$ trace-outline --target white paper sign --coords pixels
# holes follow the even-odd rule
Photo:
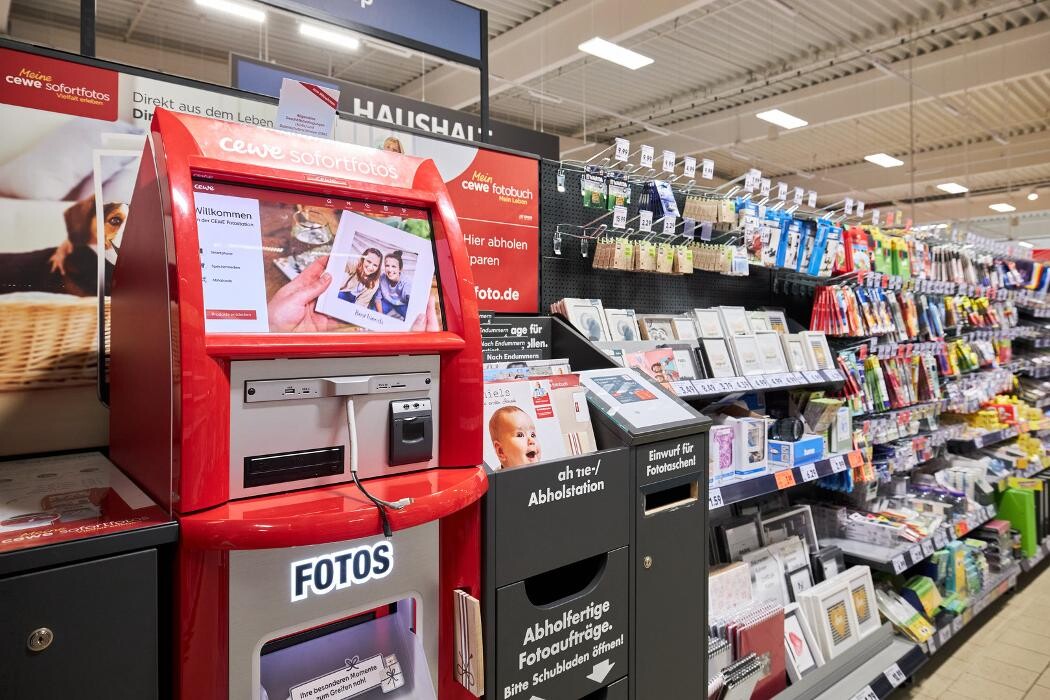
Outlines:
[[[380,686],[386,674],[382,655],[376,655],[365,660],[349,659],[347,667],[339,669],[291,688],[290,693],[291,700],[311,700],[322,696],[334,698],[348,698]]]
[[[897,663],[894,663],[884,671],[884,674],[894,688],[898,687],[908,679],[903,672],[902,672]]]
[[[663,218],[663,234],[668,235],[674,235],[676,227],[676,220],[674,216],[668,215]]]
[[[800,187],[795,187],[793,197],[793,203],[800,206],[802,204],[805,193],[804,188]]]
[[[663,172],[671,173],[675,173],[675,168],[676,156],[675,152],[668,150],[664,150],[662,154],[662,168]]]
[[[856,205],[856,217],[863,217],[865,209],[865,202],[857,200]]]
[[[615,160],[623,162],[627,162],[629,157],[630,145],[630,141],[626,139],[617,137],[615,140]]]
[[[276,127],[282,130],[312,136],[331,138],[334,128],[340,91],[330,88],[288,78],[283,78],[280,94]]]
[[[702,159],[702,167],[701,174],[703,179],[709,180],[713,179],[714,169],[714,161],[710,159]]]
[[[854,199],[847,197],[844,201],[844,213],[848,216],[853,215],[854,205]]]
[[[645,210],[639,211],[639,230],[645,232],[652,232],[652,225],[653,215],[651,211]]]
[[[907,564],[904,555],[899,555],[894,557],[892,561],[892,567],[895,574],[899,574],[907,569]]]
[[[625,206],[615,206],[613,212],[613,228],[620,229],[624,229],[626,226],[628,211]]]
[[[771,180],[768,178],[764,178],[761,180],[760,191],[760,195],[764,197],[768,197],[770,193],[771,185]]]
[[[782,201],[786,201],[787,197],[788,187],[787,183],[782,181],[777,183],[777,196],[778,200]]]
[[[709,509],[713,509],[721,507],[725,505],[719,488],[710,489],[709,496]]]
[[[807,204],[809,208],[814,209],[817,205],[817,192],[813,190],[809,190],[808,195]]]
[[[696,168],[696,161],[695,157],[689,156],[685,156],[683,159],[683,173],[686,178],[695,178]]]
[[[815,480],[820,477],[815,464],[810,463],[801,467],[801,474],[803,481],[807,482]]]
[[[860,691],[850,698],[850,700],[879,700],[879,696],[872,690],[870,686],[866,686]]]
[[[641,167],[652,167],[654,156],[654,147],[647,145],[642,145],[640,151],[640,163]]]

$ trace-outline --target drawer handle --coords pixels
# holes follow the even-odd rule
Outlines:
[[[27,646],[30,651],[39,653],[44,651],[51,645],[54,640],[54,633],[50,628],[42,627],[31,632],[27,640]]]

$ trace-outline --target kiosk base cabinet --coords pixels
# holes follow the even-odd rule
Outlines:
[[[0,698],[76,698],[80,700],[148,700],[158,698],[158,551],[147,550],[0,579],[0,659]]]

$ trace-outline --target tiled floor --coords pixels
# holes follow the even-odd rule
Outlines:
[[[893,696],[893,700],[1050,700],[1050,568],[1045,568],[1018,591],[1006,597],[1005,601],[989,608],[942,651],[937,652],[919,673],[914,681],[903,687]]]

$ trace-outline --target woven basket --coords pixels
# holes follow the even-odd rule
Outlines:
[[[95,384],[97,363],[97,298],[35,292],[0,295],[0,390],[45,389]],[[106,347],[109,348],[109,298],[106,298]]]

